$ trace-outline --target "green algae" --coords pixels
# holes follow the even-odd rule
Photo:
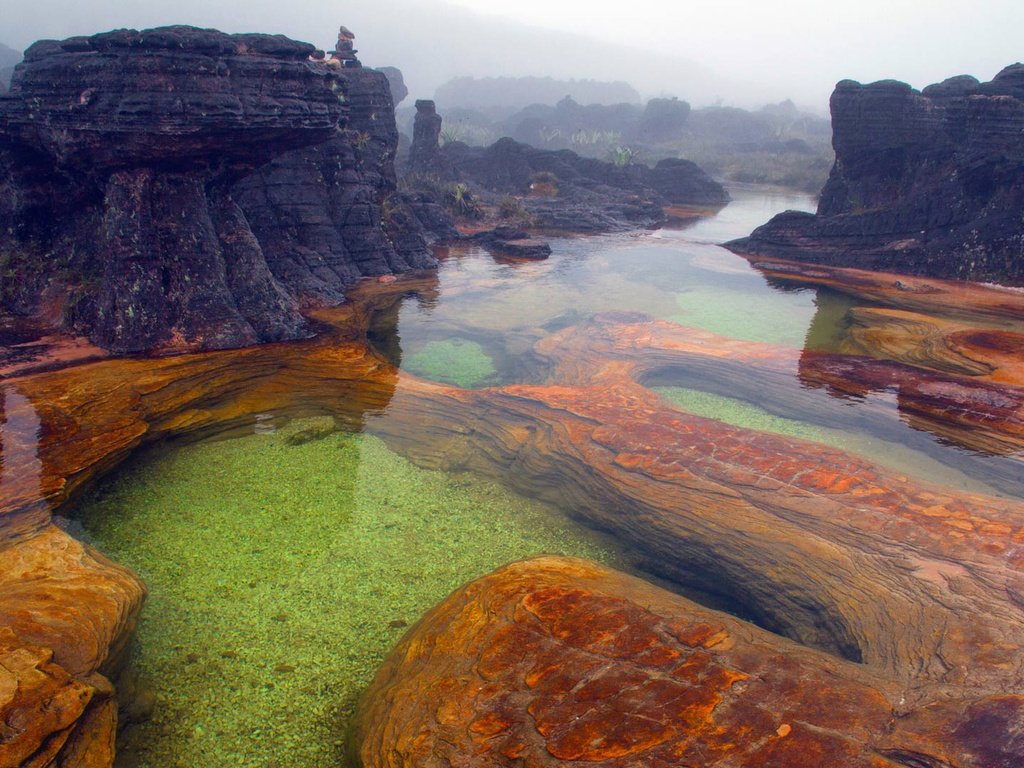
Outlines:
[[[156,692],[153,718],[122,731],[117,766],[137,768],[194,768],[235,766],[307,768],[344,764],[344,734],[358,695],[407,626],[458,586],[509,561],[546,552],[578,555],[622,566],[603,541],[540,504],[470,476],[421,470],[391,451],[378,438],[337,432],[296,444],[288,438],[310,427],[301,423],[286,432],[187,445],[142,456],[82,501],[77,514],[97,546],[141,575],[150,589],[131,662],[140,678]]]
[[[480,344],[466,339],[453,339],[429,341],[403,361],[403,368],[414,374],[439,382],[455,385],[464,388],[477,388],[496,383],[497,375],[492,358],[484,352]]]
[[[989,485],[907,446],[885,440],[863,433],[823,426],[779,416],[746,401],[696,389],[680,387],[653,387],[652,390],[679,408],[693,414],[735,426],[819,443],[864,457],[897,472],[913,476],[920,480],[959,489],[999,496],[998,490]]]
[[[802,347],[817,309],[812,292],[794,293],[759,293],[716,286],[696,286],[689,290],[676,294],[676,301],[682,313],[668,315],[665,319],[679,324],[698,327],[731,338],[760,342],[782,344],[794,347]]]
[[[774,415],[766,410],[741,400],[723,396],[697,389],[678,387],[654,387],[653,390],[679,408],[695,415],[713,419],[736,426],[818,442],[828,442],[830,430],[810,424]]]

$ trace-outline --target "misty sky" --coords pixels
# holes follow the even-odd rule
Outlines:
[[[233,31],[281,32],[328,48],[340,23],[355,30],[361,59],[369,65],[393,64],[403,69],[415,98],[429,98],[438,84],[456,75],[528,74],[628,80],[646,95],[677,95],[698,105],[720,101],[749,107],[789,97],[808,107],[824,110],[834,82],[847,77],[865,82],[892,77],[920,87],[962,72],[989,79],[1005,65],[1024,59],[1024,0],[932,0],[925,2],[858,0],[840,2],[724,0],[693,2],[662,0],[508,0],[450,0],[446,2],[401,0],[251,0],[234,4],[203,0],[0,0],[0,41],[20,50],[37,38],[88,34],[113,28],[185,23]]]

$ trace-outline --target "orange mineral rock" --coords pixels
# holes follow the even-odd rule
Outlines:
[[[803,647],[628,576],[582,560],[549,557],[511,564],[458,590],[413,627],[386,661],[361,703],[354,744],[363,768],[477,766],[556,766],[586,764],[595,768],[692,766],[895,768],[926,766],[1008,768],[1024,759],[1017,729],[1024,696],[979,697],[953,706],[941,693],[933,700],[861,667]],[[709,647],[699,639],[709,634],[721,639]],[[940,709],[949,720],[934,719],[933,709]]]

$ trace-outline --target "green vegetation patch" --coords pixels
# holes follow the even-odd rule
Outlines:
[[[996,489],[960,471],[907,446],[858,432],[823,426],[775,415],[762,408],[745,401],[695,389],[678,387],[653,387],[654,391],[677,407],[695,415],[716,420],[743,428],[761,431],[819,443],[861,456],[899,473],[904,473],[923,481],[974,492],[999,495]]]
[[[676,323],[702,328],[727,337],[752,341],[781,344],[799,348],[803,346],[808,329],[815,312],[815,306],[812,294],[757,293],[712,286],[699,286],[676,295],[676,302],[683,313],[664,318]]]
[[[435,381],[454,385],[464,388],[478,388],[496,383],[498,377],[492,360],[478,343],[466,339],[454,338],[441,341],[429,341],[420,349],[403,360],[403,369],[422,377]]]
[[[695,389],[676,387],[654,387],[653,390],[679,408],[695,415],[713,419],[736,426],[818,442],[830,443],[829,434],[833,430],[778,416],[747,402]]]
[[[318,767],[343,764],[344,736],[356,700],[391,647],[424,612],[462,584],[509,561],[543,553],[571,554],[617,564],[601,540],[540,504],[469,476],[421,470],[391,451],[379,438],[334,432],[300,444],[292,438],[307,426],[280,432],[185,446],[141,457],[82,502],[77,515],[101,550],[140,573],[150,589],[133,654],[134,670],[157,699],[152,718],[121,732],[118,765],[135,768]]]

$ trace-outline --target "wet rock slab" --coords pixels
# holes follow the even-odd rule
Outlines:
[[[0,593],[0,613],[25,646],[51,648],[56,662],[84,684],[115,661],[136,602],[116,566],[76,552],[49,523],[49,510],[145,443],[165,436],[245,427],[262,413],[287,413],[298,404],[344,423],[362,424],[422,467],[468,469],[559,505],[644,552],[663,576],[736,598],[754,618],[816,651],[687,604],[664,603],[652,586],[607,587],[620,577],[586,575],[547,584],[568,594],[579,591],[588,616],[629,616],[629,626],[655,626],[649,650],[664,645],[683,658],[693,653],[660,629],[676,619],[724,627],[739,651],[718,643],[692,652],[736,653],[711,659],[690,688],[680,689],[650,653],[629,650],[627,670],[642,677],[611,710],[649,735],[635,741],[607,724],[594,733],[574,731],[560,710],[589,717],[555,689],[543,689],[552,704],[532,708],[518,678],[485,680],[489,698],[481,700],[462,673],[430,689],[451,713],[449,748],[473,722],[472,738],[516,748],[505,736],[530,722],[545,723],[543,754],[589,755],[611,760],[687,741],[672,717],[697,718],[702,702],[722,698],[699,723],[744,711],[737,694],[748,688],[777,706],[785,721],[738,714],[700,737],[708,750],[734,741],[764,764],[798,765],[804,754],[768,759],[765,750],[827,738],[820,755],[849,755],[835,765],[974,766],[1017,766],[1024,637],[1023,505],[1017,501],[928,486],[849,453],[811,442],[734,427],[677,410],[644,385],[668,369],[751,381],[758,398],[785,404],[793,390],[783,388],[802,362],[799,350],[727,339],[633,313],[608,313],[543,339],[533,350],[550,371],[546,382],[467,391],[396,373],[362,341],[373,312],[395,315],[395,302],[414,289],[430,296],[436,281],[367,282],[365,301],[317,314],[336,329],[310,341],[156,360],[110,360],[3,382],[4,464],[0,484],[0,538],[8,583]],[[581,657],[558,636],[559,616],[573,616],[573,598],[558,598],[547,609],[539,598],[527,601],[557,643],[537,642],[535,661],[508,660],[509,669],[576,673],[577,661],[598,656],[613,669],[615,643],[633,635],[587,623]],[[488,612],[469,602],[465,630],[441,631],[415,654],[450,647],[454,659],[483,658],[484,640],[472,640]],[[418,712],[407,717],[422,726],[409,744],[401,738],[374,759],[414,752],[440,721]],[[828,701],[851,725],[830,725],[804,690],[838,691]],[[914,365],[886,363],[910,381],[932,357],[922,352]],[[434,701],[396,700],[395,717]],[[571,691],[601,677],[582,665]],[[758,670],[786,670],[763,689]],[[802,388],[789,407],[799,409],[816,391]],[[718,677],[723,669],[749,676],[727,684]],[[949,385],[967,376],[931,370]],[[511,692],[508,706],[492,705],[506,686]],[[784,697],[807,707],[790,716]],[[878,414],[864,410],[879,425],[893,414]],[[981,377],[984,387],[1013,388]]]
[[[541,558],[509,565],[460,589],[415,625],[387,660],[361,703],[355,747],[363,767],[468,765],[721,766],[860,766],[878,768],[926,765],[1008,767],[1024,757],[1024,746],[1017,737],[1024,699],[1016,695],[984,697],[966,704],[921,700],[920,696],[859,666],[804,648],[628,576],[582,560]],[[934,715],[941,711],[950,720],[942,727]]]

